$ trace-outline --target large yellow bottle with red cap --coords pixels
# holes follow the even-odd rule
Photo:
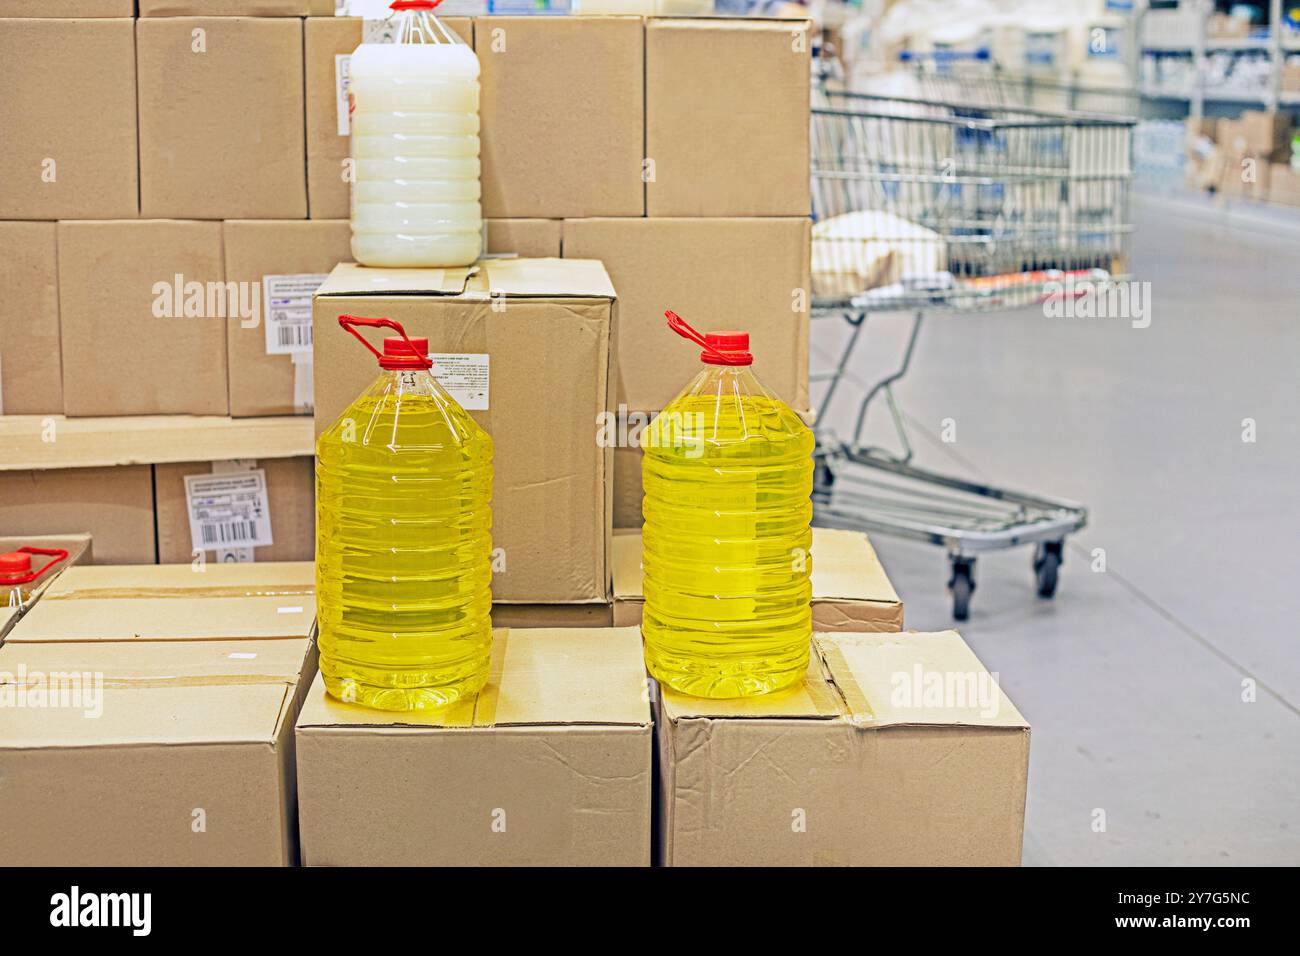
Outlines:
[[[320,669],[329,695],[377,709],[401,711],[442,707],[478,692],[488,679],[491,644],[491,503],[493,443],[490,438],[432,375],[427,339],[409,337],[396,321],[345,316],[338,321],[376,356],[382,372],[317,442],[317,534],[316,567]],[[370,344],[357,327],[387,328],[399,333],[384,340],[381,351]]]
[[[642,626],[648,671],[659,681],[685,694],[726,699],[764,694],[802,681],[808,665],[811,634],[811,502],[814,436],[793,411],[763,387],[753,373],[748,334],[740,332],[699,333],[669,311],[669,328],[700,345],[703,368],[643,433],[643,557],[645,601]]]

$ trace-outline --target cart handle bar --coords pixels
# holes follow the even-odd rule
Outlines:
[[[990,49],[982,47],[972,51],[942,50],[937,50],[926,52],[905,50],[898,52],[898,58],[902,63],[914,60],[932,59],[938,62],[964,60],[981,61],[988,61],[991,57]]]

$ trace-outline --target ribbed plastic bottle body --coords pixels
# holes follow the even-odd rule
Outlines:
[[[425,370],[385,371],[317,441],[317,541],[316,564],[320,667],[328,692],[337,698],[384,710],[410,710],[440,707],[476,693],[488,679],[491,646],[491,538],[492,440]]]
[[[362,44],[352,56],[349,69],[349,91],[352,103],[351,136],[354,181],[352,192],[352,253],[358,263],[383,267],[452,267],[472,264],[480,256],[483,224],[480,199],[479,64],[472,50],[461,44]]]
[[[763,389],[748,367],[708,366],[648,427],[642,435],[644,499],[643,559],[645,601],[642,626],[648,670],[656,679],[681,692],[702,697],[726,698],[764,694],[801,681],[807,669],[811,634],[811,502],[814,437],[789,407]]]

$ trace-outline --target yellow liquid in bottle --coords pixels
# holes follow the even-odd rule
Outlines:
[[[654,678],[678,691],[698,697],[733,698],[769,693],[802,681],[808,665],[811,634],[811,501],[814,437],[789,407],[765,391],[747,367],[709,366],[643,432],[645,602],[642,627],[648,669]]]
[[[478,692],[486,682],[490,665],[492,440],[425,370],[385,371],[318,440],[316,564],[320,667],[328,693],[336,698],[383,710],[410,710],[442,707]]]

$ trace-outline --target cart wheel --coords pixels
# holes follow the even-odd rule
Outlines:
[[[1041,542],[1036,549],[1033,564],[1037,585],[1037,595],[1043,598],[1050,598],[1054,596],[1058,584],[1059,568],[1063,560],[1063,541]]]
[[[975,589],[975,583],[973,575],[974,558],[951,558],[951,577],[947,585],[953,597],[953,618],[958,621],[968,620],[970,600]]]
[[[829,489],[834,483],[834,474],[828,463],[823,459],[818,459],[815,464],[814,471],[814,489]]]

